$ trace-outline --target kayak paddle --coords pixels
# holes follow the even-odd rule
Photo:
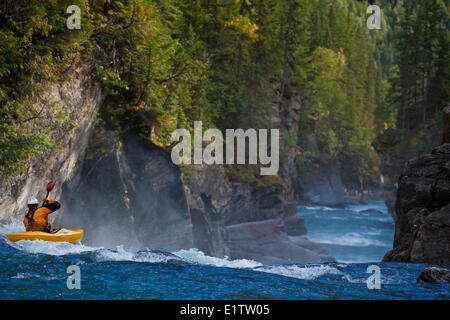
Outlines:
[[[53,189],[56,183],[56,180],[51,180],[46,186],[47,194],[45,198],[44,199],[43,206],[45,203],[45,202],[47,199],[49,195],[49,194]]]

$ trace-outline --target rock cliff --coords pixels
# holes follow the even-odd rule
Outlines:
[[[402,167],[399,161],[399,156],[397,152],[399,141],[399,137],[392,129],[388,130],[376,140],[373,144],[381,160],[380,167],[380,171],[382,176],[383,196],[385,203],[389,211],[393,215],[394,219],[396,218],[395,211],[395,207],[397,191],[398,188],[397,181],[399,177],[399,169],[397,169]]]
[[[60,225],[68,225],[85,229],[85,244],[106,246],[114,248],[119,245],[135,250],[146,248],[168,251],[192,248],[193,244],[191,219],[179,168],[170,161],[170,153],[132,131],[119,134],[99,126],[91,139],[83,165],[77,177],[71,181],[64,184],[62,196],[64,203],[62,214],[56,222]]]
[[[119,245],[134,250],[149,248],[168,251],[197,247],[208,255],[234,258],[250,258],[266,263],[299,263],[333,261],[320,246],[307,240],[303,219],[297,216],[294,198],[296,172],[295,165],[296,148],[288,139],[297,135],[301,96],[297,87],[290,87],[286,94],[273,102],[272,128],[280,128],[280,169],[278,175],[262,178],[256,183],[249,183],[230,177],[225,166],[186,166],[182,175],[181,168],[172,163],[169,151],[155,144],[148,138],[143,137],[131,126],[120,130],[110,123],[104,109],[108,102],[102,100],[101,89],[92,76],[94,57],[77,65],[67,76],[72,80],[66,84],[54,84],[46,94],[66,111],[73,125],[68,125],[55,130],[55,140],[62,146],[59,150],[33,159],[26,174],[8,181],[1,181],[2,192],[0,198],[2,217],[21,216],[25,209],[27,197],[39,194],[48,180],[56,179],[58,183],[51,196],[61,201],[63,207],[49,219],[53,225],[85,229],[84,244],[114,248]],[[53,120],[48,114],[47,124],[51,124]]]
[[[319,245],[308,240],[303,219],[297,216],[294,196],[296,173],[295,162],[296,148],[287,143],[287,136],[297,135],[299,113],[301,106],[301,98],[299,90],[294,87],[290,87],[287,95],[273,102],[274,113],[271,120],[273,127],[280,129],[280,166],[279,175],[268,179],[279,179],[279,183],[256,186],[227,175],[224,167],[216,166],[191,166],[185,176],[188,199],[194,226],[194,237],[197,247],[210,255],[227,256],[233,259],[252,259],[267,264],[290,263],[325,262],[334,260]]]
[[[434,149],[431,153],[412,159],[406,163],[401,173],[398,183],[399,188],[397,194],[396,213],[397,217],[395,229],[394,248],[384,256],[384,261],[395,261],[425,263],[446,266],[450,266],[450,143],[444,143]],[[444,117],[447,121],[444,126],[448,131],[448,106],[444,111]],[[443,142],[447,142],[445,138],[449,134],[445,131]]]
[[[90,58],[81,61],[75,65],[65,75],[66,81],[62,83],[51,83],[46,91],[41,93],[41,100],[35,104],[49,103],[45,105],[39,119],[44,127],[51,127],[56,121],[54,111],[49,105],[56,105],[59,110],[64,112],[68,119],[67,123],[54,128],[51,138],[57,142],[58,146],[56,150],[49,151],[40,156],[33,157],[25,173],[19,176],[11,178],[0,177],[0,217],[7,218],[26,212],[26,200],[32,196],[45,197],[43,190],[46,182],[55,178],[58,182],[52,194],[53,199],[61,197],[63,183],[74,178],[80,166],[86,150],[96,117],[102,101],[100,85],[93,80],[91,73],[94,63],[94,59]]]

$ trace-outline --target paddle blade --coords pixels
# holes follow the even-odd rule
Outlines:
[[[56,180],[53,180],[51,181],[47,184],[46,189],[48,193],[53,190],[54,187],[56,183]]]

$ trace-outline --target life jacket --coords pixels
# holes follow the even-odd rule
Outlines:
[[[35,212],[37,208],[33,208],[35,209],[30,209],[26,215],[25,214],[25,218],[27,219],[28,224],[32,222],[34,222],[34,212]]]
[[[39,231],[48,232],[51,228],[48,222],[48,214],[52,213],[60,208],[59,202],[52,200],[47,200],[42,207],[34,209],[30,209],[26,215],[24,219],[24,223],[27,231]]]
[[[45,231],[46,227],[37,223],[34,219],[34,217],[35,211],[39,208],[33,208],[35,209],[30,209],[26,215],[25,216],[26,221],[27,219],[26,227],[26,231]],[[46,219],[47,221],[47,216]]]

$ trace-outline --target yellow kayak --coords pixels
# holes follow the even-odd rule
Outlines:
[[[37,231],[31,231],[27,232],[10,234],[6,234],[6,236],[9,240],[14,242],[22,240],[29,240],[31,241],[36,240],[40,240],[54,242],[63,242],[76,243],[80,241],[83,236],[83,229],[75,230],[71,230],[63,228],[54,233],[49,233]]]

